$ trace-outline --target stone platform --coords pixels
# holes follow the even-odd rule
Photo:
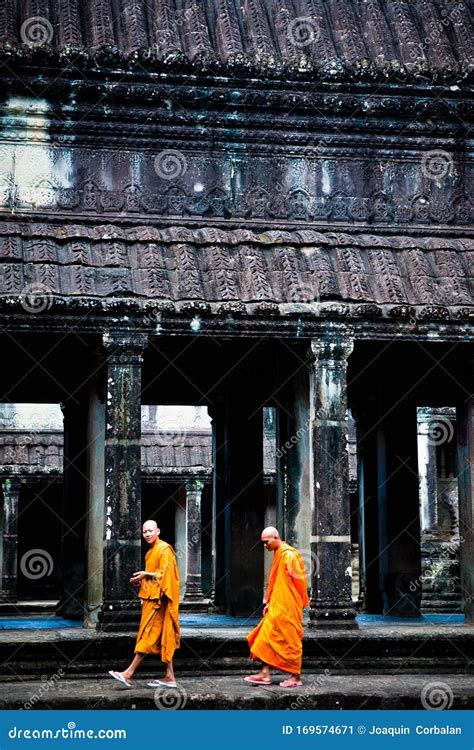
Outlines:
[[[453,617],[444,621],[405,623],[395,620],[383,622],[361,620],[359,630],[322,631],[305,629],[303,670],[313,674],[330,673],[334,675],[455,674],[460,677],[470,675],[474,670],[474,627],[453,623]],[[132,656],[136,633],[99,633],[92,629],[72,628],[21,630],[3,630],[0,646],[0,681],[13,683],[19,680],[33,680],[55,674],[60,668],[66,678],[100,678],[110,669],[124,669]],[[196,617],[191,619],[182,616],[182,644],[175,656],[176,670],[183,676],[227,676],[247,673],[250,667],[249,652],[245,636],[257,621],[222,618]],[[153,676],[159,668],[159,660],[149,656],[144,662],[142,676]]]
[[[348,676],[306,673],[302,688],[284,690],[278,686],[279,676],[275,675],[273,685],[267,687],[247,686],[242,675],[180,677],[177,689],[154,690],[147,687],[145,678],[141,676],[131,690],[123,688],[109,677],[77,679],[64,677],[54,681],[30,680],[0,685],[0,709],[81,709],[164,710],[183,709],[190,710],[213,709],[354,709],[423,709],[422,694],[426,694],[428,701],[432,690],[438,690],[448,709],[474,709],[474,682],[471,676],[427,674],[423,675],[400,674],[391,676],[369,675]]]

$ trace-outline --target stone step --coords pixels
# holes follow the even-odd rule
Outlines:
[[[447,673],[468,674],[474,672],[474,627],[433,627],[413,628],[400,626],[389,628],[372,628],[355,631],[307,631],[305,635],[303,664],[305,669],[314,672],[383,674],[398,673],[428,673],[435,669],[438,674]],[[66,675],[102,675],[110,669],[124,669],[132,655],[135,642],[135,633],[98,633],[94,630],[72,629],[25,631],[3,631],[0,646],[0,678],[7,680],[54,674],[61,668]],[[176,652],[175,663],[181,674],[229,674],[248,670],[249,651],[246,639],[248,628],[183,628],[181,648]],[[144,665],[152,674],[159,664],[157,657],[148,657]]]
[[[7,616],[20,617],[25,615],[32,616],[44,616],[45,614],[53,616],[58,606],[58,600],[19,600],[13,603],[6,601],[0,601],[0,616]]]
[[[278,687],[280,675],[274,675],[274,684],[264,687],[247,685],[243,679],[243,674],[234,676],[179,676],[177,689],[164,688],[156,690],[146,687],[146,680],[142,674],[131,689],[123,688],[111,678],[72,679],[67,677],[47,681],[35,680],[0,685],[0,709],[142,709],[191,710],[214,709],[354,709],[412,709],[435,708],[474,709],[474,684],[471,677],[464,677],[450,673],[442,676],[438,674],[379,676],[365,674],[347,676],[304,673],[302,687],[289,690]]]

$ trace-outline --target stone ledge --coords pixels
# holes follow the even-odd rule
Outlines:
[[[167,708],[171,705],[188,710],[217,709],[354,709],[422,709],[421,692],[430,683],[443,683],[448,686],[448,697],[452,695],[452,709],[474,709],[474,685],[472,678],[449,674],[441,677],[437,674],[389,676],[336,676],[321,674],[305,674],[303,687],[286,691],[278,687],[280,675],[274,674],[274,685],[267,687],[249,686],[243,682],[243,674],[230,677],[184,677],[178,680],[179,690],[167,690]],[[134,687],[128,690],[106,678],[82,680],[60,679],[52,685],[38,680],[0,686],[0,709],[19,709],[28,704],[27,708],[42,709],[122,709],[157,710],[162,693],[146,687],[146,677],[142,676]]]

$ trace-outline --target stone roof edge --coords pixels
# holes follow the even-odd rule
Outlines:
[[[25,239],[45,238],[59,241],[78,240],[89,240],[95,242],[111,241],[138,242],[159,242],[163,244],[225,245],[242,245],[253,244],[265,246],[286,245],[284,247],[322,245],[333,247],[347,246],[374,247],[387,247],[395,249],[421,248],[426,249],[450,249],[464,251],[474,250],[474,238],[457,238],[434,236],[391,235],[380,233],[374,234],[339,232],[323,232],[310,229],[280,230],[264,230],[257,232],[247,229],[236,229],[226,230],[211,227],[192,229],[182,226],[175,226],[167,228],[139,227],[127,228],[109,224],[92,226],[74,224],[65,226],[46,224],[0,222],[0,236],[19,236]]]
[[[166,319],[179,318],[189,321],[192,316],[205,317],[231,318],[236,323],[250,317],[263,323],[272,319],[280,322],[307,319],[319,324],[328,321],[364,321],[372,323],[392,321],[429,321],[448,322],[457,321],[461,323],[474,320],[474,305],[467,303],[452,304],[448,305],[422,302],[401,302],[393,303],[369,301],[323,299],[319,302],[301,303],[282,301],[248,301],[232,300],[211,302],[203,299],[177,300],[129,296],[123,297],[105,297],[81,295],[67,297],[57,294],[48,296],[46,308],[41,312],[51,315],[75,314],[79,310],[84,318],[85,313],[101,316],[122,313],[142,315],[145,325],[153,329]],[[31,312],[25,312],[24,294],[0,293],[0,314],[20,314],[31,318]]]
[[[303,83],[358,83],[362,82],[413,84],[442,83],[471,83],[474,77],[474,65],[469,61],[438,65],[431,61],[421,61],[417,64],[404,64],[402,60],[396,58],[381,66],[368,56],[352,61],[335,57],[322,65],[316,64],[305,55],[296,56],[292,59],[283,59],[275,55],[252,57],[245,52],[235,56],[230,55],[225,62],[213,54],[199,55],[192,60],[179,53],[160,60],[155,56],[150,48],[137,49],[128,54],[113,45],[105,45],[101,48],[90,50],[80,46],[65,47],[58,50],[49,45],[33,45],[4,42],[0,44],[0,60],[11,65],[38,66],[50,68],[56,77],[58,69],[67,72],[72,61],[77,72],[95,74],[99,72],[123,74],[137,72],[142,78],[144,73],[169,75],[198,76],[209,80],[248,81],[276,82],[299,81]]]

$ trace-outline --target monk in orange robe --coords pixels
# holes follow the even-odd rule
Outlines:
[[[130,580],[131,584],[140,586],[138,595],[142,601],[142,613],[135,648],[135,657],[124,672],[109,671],[110,675],[126,687],[130,687],[136,670],[143,660],[146,654],[159,654],[165,665],[165,677],[147,683],[149,687],[177,687],[172,662],[174,653],[180,644],[180,631],[178,611],[180,582],[175,553],[171,545],[159,539],[160,530],[155,521],[147,520],[143,526],[143,538],[151,546],[145,558],[145,570],[135,572]]]
[[[262,620],[247,637],[251,650],[251,657],[264,663],[261,670],[258,674],[243,678],[250,684],[271,685],[270,666],[290,674],[289,678],[279,683],[281,687],[292,688],[302,685],[300,677],[301,673],[303,629],[302,624],[303,608],[309,605],[304,562],[300,553],[295,549],[281,540],[277,528],[269,527],[262,532],[261,538],[266,550],[274,552],[274,559],[269,578]]]

